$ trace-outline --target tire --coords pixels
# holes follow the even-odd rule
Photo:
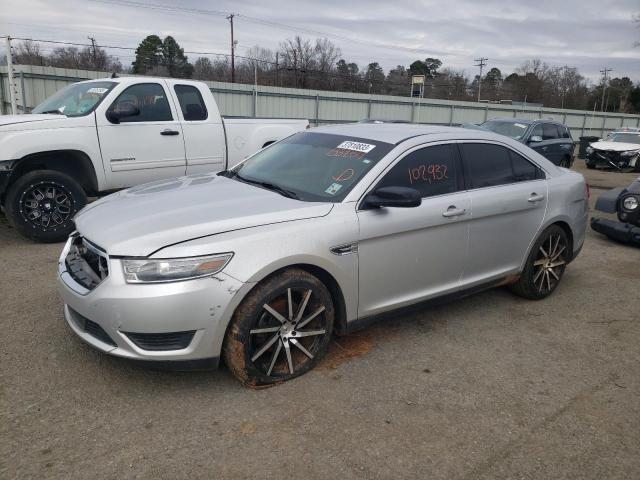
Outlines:
[[[585,162],[587,169],[595,169],[596,167],[595,163],[594,163],[587,161]]]
[[[227,331],[223,347],[223,356],[226,364],[235,377],[247,387],[264,387],[283,382],[299,376],[312,369],[326,353],[332,334],[335,314],[332,297],[325,285],[314,276],[301,269],[291,268],[268,278],[251,291],[236,310]],[[309,298],[304,302],[310,290]]]
[[[571,168],[571,158],[567,156],[564,156],[560,161],[559,167],[563,167],[568,169]]]
[[[75,228],[72,218],[78,211],[86,205],[87,197],[81,186],[71,177],[63,173],[51,170],[39,170],[30,172],[19,178],[11,185],[7,193],[5,205],[6,214],[12,224],[21,235],[34,241],[47,243],[64,241]]]
[[[533,246],[519,280],[509,287],[516,294],[522,297],[533,300],[539,300],[547,297],[556,289],[561,280],[567,264],[570,259],[570,244],[566,233],[560,226],[552,225],[543,232]]]

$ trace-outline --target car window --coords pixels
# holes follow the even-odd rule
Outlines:
[[[185,121],[201,121],[207,119],[207,110],[199,90],[195,87],[187,85],[175,85],[174,90],[176,94],[182,111],[183,117]]]
[[[543,136],[543,131],[542,124],[536,124],[533,129],[530,136],[538,136],[542,138]]]
[[[423,198],[436,195],[440,195],[454,192],[458,190],[458,183],[459,173],[451,145],[437,145],[420,149],[411,153],[398,162],[383,178],[375,188],[393,186],[410,187],[420,191]]]
[[[138,108],[141,114],[129,117],[125,117],[120,120],[121,123],[172,121],[172,117],[171,110],[164,89],[160,84],[154,83],[146,83],[131,86],[124,90],[113,103],[108,111],[117,111],[123,106],[128,104]]]
[[[551,140],[559,138],[557,126],[554,124],[546,123],[544,124],[543,125],[543,134],[542,136],[543,140]]]
[[[534,165],[526,159],[504,147],[492,144],[469,144],[461,144],[465,174],[466,187],[471,189],[495,186],[542,178],[542,172]]]
[[[561,138],[571,138],[571,136],[568,127],[564,126],[560,126],[558,127],[561,134]]]
[[[541,178],[544,178],[544,173],[535,165],[525,158],[511,150],[509,152],[511,159],[514,177],[515,182],[525,181],[529,181]]]

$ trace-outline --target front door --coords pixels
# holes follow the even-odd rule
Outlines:
[[[467,254],[469,222],[471,215],[468,193],[460,190],[462,177],[457,153],[451,145],[442,144],[417,149],[410,152],[394,165],[374,187],[402,186],[418,189],[423,195],[422,205],[414,208],[383,208],[358,211],[360,233],[358,249],[359,261],[359,317],[364,317],[406,305],[458,289]]]
[[[487,143],[465,143],[460,145],[464,164],[466,185],[468,189],[473,207],[473,219],[470,224],[469,241],[469,253],[462,280],[464,288],[480,284],[518,272],[524,260],[529,248],[543,221],[547,202],[547,186],[543,171],[521,155],[503,146]]]
[[[105,171],[110,188],[122,188],[154,180],[184,175],[186,166],[185,149],[181,126],[174,108],[171,104],[164,85],[156,82],[131,85],[123,91],[109,107],[107,111],[117,111],[124,105],[132,105],[140,111],[138,115],[122,118],[119,123],[111,123],[104,114],[97,114],[97,128]]]

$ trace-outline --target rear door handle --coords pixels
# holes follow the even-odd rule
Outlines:
[[[544,196],[543,195],[539,195],[535,193],[532,193],[530,197],[528,198],[528,202],[534,203],[542,201],[544,198]]]
[[[179,132],[175,130],[166,129],[160,132],[160,134],[164,136],[174,136],[179,135]]]
[[[466,213],[466,209],[458,209],[458,208],[454,206],[450,206],[446,211],[442,213],[442,216],[448,218],[464,215]]]

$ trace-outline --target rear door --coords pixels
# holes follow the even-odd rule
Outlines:
[[[116,124],[109,121],[104,113],[96,115],[98,135],[106,174],[110,188],[122,188],[154,180],[185,175],[185,151],[180,122],[177,115],[177,111],[168,96],[164,82],[151,81],[132,85],[124,89],[107,109],[116,111],[126,103],[139,108],[139,115],[123,118]]]
[[[418,189],[422,194],[422,205],[414,208],[383,208],[357,211],[360,233],[358,249],[359,263],[359,317],[368,316],[455,290],[460,286],[460,279],[467,256],[469,224],[471,216],[469,196],[462,188],[462,174],[455,145],[441,144],[412,150],[402,157],[371,189],[389,186],[400,186]]]
[[[532,241],[535,237],[543,221],[546,209],[548,192],[544,172],[534,164],[513,150],[498,144],[474,142],[460,144],[465,175],[465,181],[473,208],[473,218],[470,224],[469,237],[469,255],[464,270],[462,282],[464,286],[472,286],[517,272],[521,265]]]
[[[177,100],[179,108],[179,117],[181,121],[186,155],[186,174],[205,172],[218,171],[225,169],[225,137],[221,118],[217,110],[210,112],[204,99],[204,95],[212,95],[208,91],[201,92],[195,85],[183,84],[178,81],[168,80],[169,85]]]

